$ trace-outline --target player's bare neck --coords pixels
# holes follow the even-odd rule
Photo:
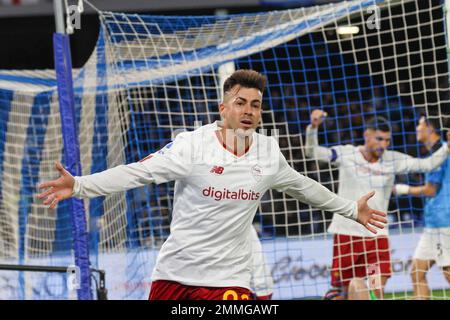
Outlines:
[[[221,130],[216,131],[217,137],[224,148],[235,155],[239,157],[246,154],[251,146],[252,140],[252,135],[243,137],[238,135],[233,129],[221,128]]]
[[[431,151],[436,143],[440,140],[440,136],[438,135],[430,135],[428,139],[424,144],[427,149],[427,150]]]

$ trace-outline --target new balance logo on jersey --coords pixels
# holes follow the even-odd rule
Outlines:
[[[215,166],[209,171],[212,173],[217,174],[219,175],[223,173],[224,169],[224,167],[219,166]]]
[[[252,190],[246,191],[244,189],[240,189],[236,191],[232,191],[226,188],[222,190],[217,190],[213,187],[209,187],[204,189],[203,188],[202,193],[204,197],[210,197],[217,201],[225,200],[258,200],[260,197],[260,193]]]

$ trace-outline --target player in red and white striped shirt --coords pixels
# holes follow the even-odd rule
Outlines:
[[[179,134],[172,143],[140,162],[123,165],[88,176],[73,177],[58,163],[57,168],[61,176],[55,180],[41,184],[40,188],[49,189],[38,196],[54,209],[58,202],[69,197],[94,197],[123,191],[152,183],[158,184],[175,180],[174,201],[170,235],[160,250],[153,272],[150,299],[251,299],[250,282],[252,266],[250,232],[251,224],[262,195],[270,188],[278,189],[301,201],[317,208],[333,212],[359,222],[372,232],[384,227],[386,213],[368,208],[367,201],[374,193],[366,194],[357,201],[352,201],[339,197],[315,181],[300,174],[290,167],[273,138],[254,132],[261,120],[262,96],[266,80],[264,76],[252,70],[237,70],[224,82],[224,98],[219,108],[222,121],[203,126],[194,131]]]

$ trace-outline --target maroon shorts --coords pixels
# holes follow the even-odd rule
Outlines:
[[[362,237],[334,234],[333,255],[333,259],[331,273],[331,285],[337,287],[348,287],[350,280],[355,277],[366,278],[368,268],[374,267],[378,269],[382,276],[391,277],[391,264],[389,240],[386,236],[370,237]]]
[[[149,300],[252,300],[252,294],[250,290],[240,287],[209,287],[189,286],[181,284],[177,282],[164,280],[152,281]]]

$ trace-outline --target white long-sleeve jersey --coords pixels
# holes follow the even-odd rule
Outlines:
[[[330,148],[323,147],[318,145],[317,129],[313,129],[311,125],[307,127],[306,134],[305,152],[307,156],[320,161],[330,162],[339,168],[339,178],[338,195],[348,199],[357,200],[362,196],[374,190],[376,191],[375,195],[368,201],[369,206],[380,211],[387,212],[390,198],[396,174],[401,174],[411,172],[428,172],[440,166],[447,157],[449,152],[448,146],[446,143],[430,157],[421,159],[412,157],[408,155],[396,151],[386,150],[378,161],[373,163],[368,162],[363,156],[361,152],[363,146],[343,145],[334,146]],[[334,215],[331,223],[328,229],[329,233],[358,236],[375,236],[357,222]],[[388,234],[388,226],[378,232],[377,236],[384,236]]]
[[[74,197],[94,197],[118,192],[152,183],[158,184],[175,180],[173,209],[170,235],[160,250],[152,275],[152,280],[172,280],[186,285],[219,287],[238,286],[250,289],[250,280],[252,267],[251,246],[249,235],[251,224],[262,195],[270,188],[285,192],[298,200],[320,209],[330,211],[353,219],[357,218],[357,203],[338,196],[313,180],[300,174],[290,167],[281,152],[275,139],[253,132],[252,143],[248,151],[242,156],[238,157],[224,148],[217,137],[218,125],[214,123],[201,127],[195,131],[178,134],[174,141],[159,151],[139,162],[120,166],[91,175],[75,178]]]

